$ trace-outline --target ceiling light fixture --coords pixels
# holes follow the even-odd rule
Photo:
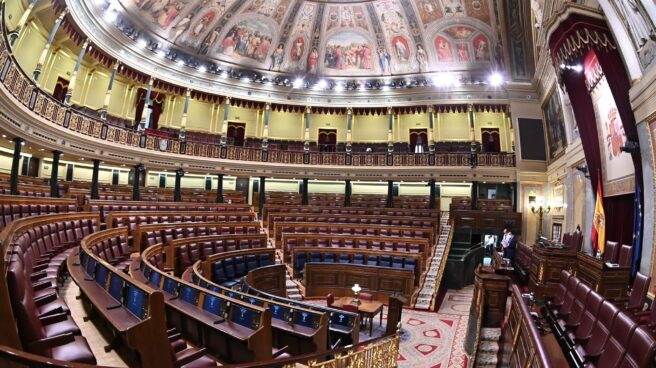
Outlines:
[[[293,86],[293,88],[297,89],[302,87],[303,83],[304,83],[303,79],[299,78],[298,78],[294,81]]]
[[[500,86],[502,85],[504,81],[503,77],[500,73],[494,72],[488,79],[488,80],[491,86],[496,87]]]

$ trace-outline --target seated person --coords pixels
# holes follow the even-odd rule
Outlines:
[[[502,247],[503,251],[503,257],[511,260],[513,259],[516,251],[517,241],[511,228],[507,227],[504,230],[504,236],[501,242]]]

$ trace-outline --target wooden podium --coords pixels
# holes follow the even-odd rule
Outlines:
[[[394,333],[396,332],[398,323],[401,321],[402,315],[403,306],[408,302],[407,298],[399,294],[394,294],[389,297],[388,308],[388,312],[386,330],[386,334]]]
[[[534,244],[532,248],[532,259],[530,271],[529,284],[530,290],[534,292],[536,298],[541,299],[545,297],[554,296],[558,287],[561,270],[572,270],[576,268],[577,264],[577,253],[576,249],[550,247],[546,247],[539,244]]]
[[[602,259],[598,259],[593,256],[582,253],[577,253],[578,266],[575,269],[575,275],[603,297],[616,304],[621,304],[627,301],[627,296],[630,274],[630,268],[626,267],[610,267],[606,265]]]
[[[472,301],[472,310],[478,310],[477,306],[483,303],[482,312],[482,327],[499,327],[505,316],[506,303],[509,295],[509,289],[511,281],[510,277],[500,274],[496,274],[494,268],[479,266],[475,271],[475,281],[474,298]]]

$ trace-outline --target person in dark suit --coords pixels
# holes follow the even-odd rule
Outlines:
[[[504,237],[501,243],[503,250],[503,257],[511,260],[514,258],[517,244],[517,241],[512,229],[510,228],[506,228]]]

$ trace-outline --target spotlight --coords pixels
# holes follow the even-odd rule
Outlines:
[[[293,86],[293,88],[297,89],[302,87],[304,82],[303,79],[299,78],[298,78],[294,81]]]
[[[184,66],[185,64],[183,60],[181,59],[179,60],[175,63],[179,66]]]
[[[503,84],[503,80],[504,82],[502,75],[498,73],[493,73],[488,79],[489,82],[491,86],[496,87],[497,87]]]
[[[112,23],[116,21],[118,17],[118,16],[117,12],[113,11],[109,10],[111,11],[106,12],[104,17],[106,21]]]
[[[327,81],[323,79],[320,79],[315,86],[315,89],[318,90],[323,90],[327,88]]]
[[[138,39],[137,43],[139,47],[144,48],[146,48],[148,46],[148,42],[144,39]]]
[[[198,70],[201,72],[203,72],[203,73],[207,71],[207,70],[206,66],[202,65],[201,65]]]
[[[344,91],[344,85],[341,83],[337,83],[335,86],[334,90],[337,92],[341,92]]]

